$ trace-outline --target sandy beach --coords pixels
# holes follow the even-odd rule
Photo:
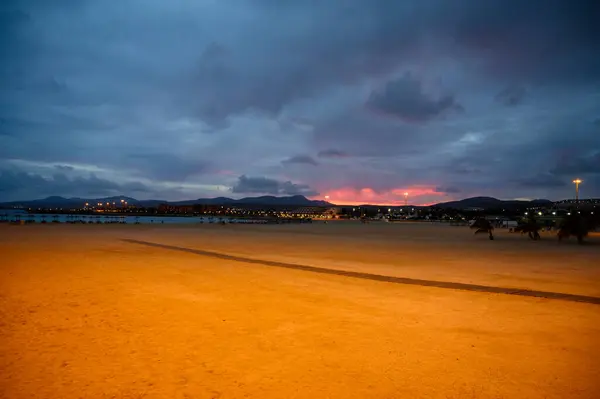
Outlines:
[[[395,283],[278,267],[276,262],[396,277],[559,293],[600,298],[600,237],[592,235],[584,247],[572,240],[560,243],[547,232],[539,242],[499,230],[494,242],[465,228],[415,223],[395,224],[338,222],[329,224],[256,226],[248,225],[147,226],[137,225],[54,225],[0,226],[0,398],[479,398],[600,398],[600,304]],[[217,253],[237,256],[237,260],[213,256]]]

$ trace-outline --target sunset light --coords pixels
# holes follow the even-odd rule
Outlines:
[[[436,191],[434,186],[416,185],[411,187],[401,188],[395,188],[387,190],[381,190],[377,191],[367,187],[359,189],[349,188],[340,188],[326,192],[325,198],[338,205],[357,205],[361,204],[384,205],[393,205],[400,206],[405,205],[410,191],[410,203],[413,205],[424,205],[453,200],[454,198],[449,196],[445,193]]]

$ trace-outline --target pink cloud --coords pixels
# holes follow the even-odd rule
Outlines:
[[[328,201],[340,205],[357,205],[361,204],[384,205],[395,205],[399,206],[405,204],[405,198],[404,193],[408,193],[408,203],[412,205],[429,205],[438,202],[450,200],[445,193],[435,191],[436,186],[432,185],[414,185],[400,188],[394,188],[382,191],[376,191],[370,187],[366,187],[359,189],[347,187],[324,191],[317,197],[313,197],[313,199],[323,199],[328,195]]]

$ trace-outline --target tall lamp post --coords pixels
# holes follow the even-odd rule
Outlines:
[[[405,206],[408,206],[408,194],[409,196],[408,192],[405,192],[404,194],[405,202]]]
[[[582,181],[582,180],[578,178],[572,181],[575,185],[576,195],[576,201],[578,204],[579,200],[579,186]]]

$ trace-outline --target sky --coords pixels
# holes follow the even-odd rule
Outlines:
[[[600,197],[600,23],[600,2],[594,0],[172,0],[3,0],[0,4],[0,202],[57,196],[92,198],[122,194],[139,199],[179,200],[223,196],[235,198],[262,195],[303,195],[336,203],[403,204],[406,191],[412,204],[428,204],[475,196],[492,196],[503,199],[528,198],[565,199],[576,195],[572,179],[581,178],[580,197]]]

